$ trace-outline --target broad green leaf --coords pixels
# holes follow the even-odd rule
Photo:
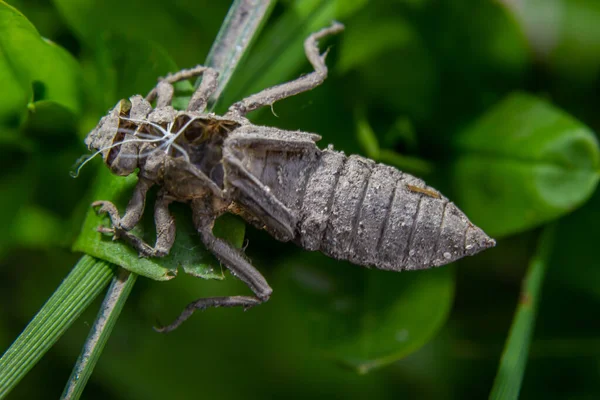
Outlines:
[[[140,258],[135,250],[123,241],[114,241],[109,237],[98,232],[96,227],[110,223],[108,217],[98,215],[90,208],[88,212],[80,235],[73,246],[74,250],[84,252],[95,257],[109,261],[133,272],[157,280],[168,280],[175,277],[179,268],[194,276],[209,279],[222,279],[223,275],[219,265],[201,243],[191,222],[191,213],[183,211],[182,207],[171,206],[178,211],[175,215],[177,227],[177,234],[175,243],[169,255],[163,258]],[[127,177],[118,177],[111,175],[107,168],[101,168],[95,185],[96,189],[93,194],[93,200],[113,200],[123,214],[137,178],[134,174]],[[214,230],[240,248],[244,232],[243,223],[237,219],[230,218],[218,222],[224,225]],[[134,228],[133,233],[145,239],[149,244],[154,245],[155,229],[152,219],[153,201],[149,198],[147,202],[147,209],[145,221]]]
[[[37,103],[41,101],[53,103],[76,115],[80,112],[80,87],[81,81],[80,68],[70,54],[50,41],[42,38],[33,25],[17,10],[4,2],[0,0],[0,81],[3,85],[0,101],[0,124],[15,128],[20,125],[26,118],[29,109],[35,115]]]
[[[504,236],[530,229],[569,213],[585,202],[595,190],[599,178],[600,154],[597,140],[592,131],[580,122],[546,102],[531,95],[517,93],[509,96],[491,109],[471,126],[455,138],[455,147],[459,155],[454,162],[451,179],[457,202],[473,222],[481,227],[492,236]]]
[[[296,318],[305,321],[315,343],[328,356],[359,373],[364,373],[402,358],[415,351],[430,340],[445,322],[452,304],[454,292],[454,275],[449,267],[415,273],[400,273],[363,268],[344,262],[339,262],[314,253],[301,255],[281,263],[286,266],[290,296],[289,312]]]

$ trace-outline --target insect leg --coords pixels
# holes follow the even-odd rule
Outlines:
[[[171,104],[174,93],[174,89],[171,83],[163,80],[158,83],[156,87],[156,107],[159,108],[165,107]]]
[[[95,202],[92,206],[101,206],[98,213],[108,213],[113,224],[113,228],[99,227],[97,230],[103,233],[112,233],[115,239],[122,239],[136,249],[141,257],[161,257],[168,254],[174,242],[175,236],[175,224],[174,219],[170,213],[168,207],[172,200],[163,193],[159,193],[158,197],[155,204],[155,212],[154,216],[157,233],[157,239],[154,247],[152,247],[140,238],[134,235],[128,231],[139,222],[143,213],[143,201],[140,209],[135,209],[137,221],[130,227],[123,227],[123,220],[126,218],[121,219],[115,206],[109,202]],[[139,195],[136,193],[130,204]]]
[[[146,195],[148,190],[153,186],[152,182],[144,178],[140,177],[133,194],[126,208],[125,215],[121,218],[116,207],[113,203],[106,201],[97,201],[92,203],[92,207],[100,207],[97,213],[107,213],[111,219],[113,227],[112,229],[128,231],[138,224],[144,212]],[[109,232],[110,228],[104,228],[103,232]]]
[[[303,76],[293,81],[278,85],[264,90],[233,104],[229,109],[226,115],[245,116],[247,113],[267,105],[271,105],[277,101],[312,89],[318,86],[326,79],[328,71],[325,61],[327,51],[322,54],[319,53],[318,40],[329,35],[341,32],[344,28],[342,24],[335,22],[330,26],[310,35],[304,42],[305,54],[315,70],[314,72]]]
[[[205,110],[209,97],[213,94],[217,87],[218,72],[211,68],[207,68],[203,73],[202,81],[200,85],[196,90],[192,96],[188,105],[187,111],[194,111],[201,112]]]
[[[203,79],[203,84],[200,87],[197,91],[198,93],[204,85],[204,91],[209,92],[209,97],[212,93],[210,90],[211,85],[213,85],[212,81],[215,81],[214,85],[216,88],[216,77],[213,76],[217,74],[214,69],[199,65],[190,69],[184,69],[176,73],[168,75],[160,80],[156,87],[151,90],[146,97],[147,102],[151,102],[157,99],[157,106],[165,106],[170,104],[173,96],[174,91],[172,84],[177,82],[199,76],[203,74],[207,74],[211,77],[208,79]],[[205,85],[204,81],[209,81]]]
[[[259,304],[268,300],[272,291],[266,280],[259,271],[255,269],[239,250],[235,249],[231,244],[213,235],[208,224],[197,222],[203,218],[197,218],[196,221],[198,230],[202,240],[208,250],[212,252],[219,261],[229,269],[232,274],[244,282],[254,293],[256,297],[246,296],[234,296],[205,298],[199,299],[189,304],[175,321],[167,326],[154,328],[157,332],[166,333],[175,329],[182,323],[192,315],[194,311],[198,309],[202,310],[211,307],[230,307],[241,306],[247,309]],[[202,214],[206,210],[195,208],[193,204],[194,214]]]

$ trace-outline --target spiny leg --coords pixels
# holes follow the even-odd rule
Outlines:
[[[304,42],[305,54],[315,70],[315,71],[292,81],[269,88],[233,104],[229,109],[226,115],[231,115],[243,117],[249,112],[283,99],[312,89],[320,85],[326,79],[328,71],[325,61],[327,51],[322,54],[319,53],[318,40],[329,35],[341,32],[345,28],[342,24],[335,22],[330,26],[310,35]]]
[[[167,326],[154,328],[157,332],[166,333],[175,329],[191,316],[197,308],[201,310],[211,307],[233,307],[240,306],[247,309],[259,304],[268,300],[272,291],[266,280],[259,271],[255,269],[239,250],[235,249],[231,244],[212,235],[211,226],[203,216],[206,212],[199,201],[192,203],[195,223],[201,238],[207,249],[213,253],[217,259],[229,269],[232,274],[244,282],[254,293],[256,297],[246,296],[234,296],[205,298],[199,299],[189,304],[175,321]]]
[[[92,206],[101,206],[98,213],[108,213],[114,227],[109,228],[100,226],[97,231],[104,233],[112,233],[114,239],[123,239],[131,246],[136,249],[141,257],[162,257],[168,254],[175,240],[175,224],[174,219],[170,213],[168,207],[172,200],[163,193],[159,193],[155,205],[155,209],[154,218],[157,231],[156,245],[152,247],[140,238],[127,231],[137,224],[143,213],[143,206],[137,217],[137,221],[128,229],[123,228],[123,220],[126,218],[120,219],[117,208],[111,202],[95,202]]]

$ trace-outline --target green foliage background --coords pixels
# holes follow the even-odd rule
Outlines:
[[[237,279],[225,279],[186,226],[186,207],[178,207],[179,248],[163,270],[160,262],[138,262],[126,247],[108,247],[91,228],[100,223],[88,210],[92,200],[121,193],[124,202],[133,179],[112,179],[97,159],[74,180],[68,174],[74,161],[86,151],[81,141],[102,115],[121,98],[150,90],[160,75],[203,62],[230,4],[206,0],[126,0],[21,0],[0,2],[0,302],[0,349],[6,350],[80,257],[72,248],[118,263],[152,279],[139,278],[86,390],[85,399],[113,399],[310,397],[455,399],[488,397],[517,306],[529,301],[518,293],[531,257],[548,267],[530,349],[515,348],[528,360],[521,390],[522,398],[589,399],[600,397],[600,276],[595,245],[600,235],[599,150],[600,4],[594,0],[537,0],[528,2],[463,0],[279,0],[253,49],[237,70],[217,109],[258,90],[311,71],[301,48],[305,36],[337,19],[346,24],[346,32],[329,41],[330,78],[314,91],[274,104],[275,115],[264,109],[250,116],[255,123],[315,132],[346,153],[361,153],[418,175],[452,199],[479,225],[498,240],[498,247],[450,266],[420,273],[394,273],[364,269],[278,243],[263,232],[247,229],[247,253],[275,290],[272,300],[250,311],[215,310],[199,313],[170,335],[158,335],[150,329],[158,318],[167,323],[196,297],[248,293]],[[99,298],[8,397],[12,399],[58,397],[98,310]],[[222,220],[222,235],[242,246],[243,226],[238,219]],[[544,234],[538,252],[539,233],[556,220],[554,242]],[[192,275],[218,280],[202,280],[184,273],[170,280],[177,265]],[[529,340],[516,323],[514,331]]]

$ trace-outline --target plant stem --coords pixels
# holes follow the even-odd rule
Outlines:
[[[215,105],[220,95],[226,86],[243,56],[264,23],[274,4],[271,0],[234,0],[206,59],[206,65],[219,71],[219,77],[217,89],[211,97],[209,103],[210,109]]]
[[[548,264],[548,260],[555,242],[555,223],[546,226],[541,234],[536,252],[531,260],[525,277],[523,281],[519,302],[513,321],[490,396],[489,400],[505,400],[518,399],[527,360],[534,327],[537,308],[541,294],[541,288]]]
[[[114,266],[104,261],[99,261],[85,254],[17,339],[0,359],[0,399],[4,398],[62,335],[106,286],[114,274]]]
[[[60,399],[71,400],[79,399],[107,341],[137,278],[137,274],[132,273],[120,267],[118,276],[115,276],[108,290],[97,317],[94,324],[91,329],[85,344]]]

